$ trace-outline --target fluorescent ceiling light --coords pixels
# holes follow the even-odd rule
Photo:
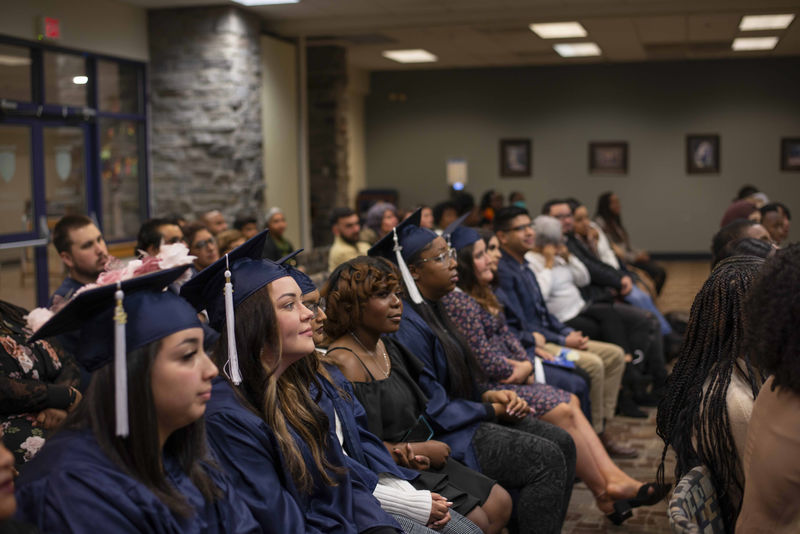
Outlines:
[[[772,36],[771,37],[735,38],[732,44],[732,49],[736,51],[769,50],[774,49],[778,41],[778,37]]]
[[[79,75],[81,76],[74,76],[72,80],[74,84],[78,85],[82,85],[87,84],[88,80],[88,76]]]
[[[739,31],[745,31],[769,30],[778,29],[784,29],[788,27],[796,16],[793,14],[776,14],[772,15],[751,15],[743,16],[739,25]]]
[[[583,43],[563,43],[555,44],[553,47],[557,53],[563,57],[579,57],[598,56],[602,54],[601,50],[597,44],[592,42],[587,42]]]
[[[407,50],[391,50],[382,52],[382,56],[400,63],[417,63],[434,62],[438,60],[438,57],[424,49],[411,49]]]
[[[578,22],[541,23],[530,24],[529,28],[541,38],[544,39],[571,38],[586,37],[587,33],[584,27]]]
[[[236,3],[248,6],[276,5],[281,4],[294,4],[299,3],[300,0],[232,0]]]
[[[31,59],[28,57],[20,56],[6,55],[0,54],[0,65],[5,66],[26,66],[31,64]]]

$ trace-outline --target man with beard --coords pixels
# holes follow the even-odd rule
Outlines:
[[[359,235],[361,228],[358,215],[351,209],[347,207],[337,207],[332,210],[330,221],[332,231],[335,237],[329,253],[328,265],[328,269],[331,273],[338,265],[361,255],[366,255],[370,247],[368,243],[359,240]]]

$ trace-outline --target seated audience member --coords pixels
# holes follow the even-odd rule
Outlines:
[[[730,223],[738,219],[746,219],[751,220],[759,224],[761,220],[761,213],[755,204],[748,199],[743,200],[739,200],[731,204],[726,210],[720,222],[720,228],[724,227]]]
[[[68,272],[68,276],[50,298],[49,307],[59,300],[67,300],[79,289],[86,284],[95,282],[100,273],[102,273],[110,257],[102,234],[90,218],[82,215],[65,215],[55,225],[52,236],[52,241]],[[75,347],[64,347],[69,350]]]
[[[490,189],[482,195],[479,208],[479,212],[481,219],[479,224],[483,227],[490,228],[494,217],[494,213],[503,207],[503,195],[492,189]]]
[[[745,332],[746,296],[764,263],[763,259],[749,256],[727,258],[716,266],[693,302],[684,343],[669,380],[666,395],[659,404],[657,416],[657,433],[665,442],[658,474],[660,480],[664,480],[664,459],[670,446],[674,451],[677,461],[674,474],[676,481],[694,467],[702,464],[709,468],[719,498],[721,513],[727,530],[732,530],[740,508],[744,481],[742,467],[747,428],[755,400],[763,381],[743,343]]]
[[[202,223],[196,222],[188,225],[185,234],[185,240],[188,245],[190,254],[196,257],[192,268],[195,273],[201,271],[219,259],[219,251],[215,237],[211,233]]]
[[[652,279],[655,284],[656,291],[659,295],[666,279],[666,272],[664,268],[652,261],[646,250],[634,249],[631,244],[628,234],[621,222],[621,205],[618,196],[612,192],[605,192],[598,199],[597,211],[595,215],[595,220],[609,238],[617,256],[646,272]]]
[[[0,532],[8,534],[35,534],[39,531],[32,525],[28,524],[13,519],[17,506],[14,490],[14,479],[19,475],[15,467],[15,459],[13,454],[4,445],[4,434],[1,426],[0,428],[0,481],[2,481],[2,491],[0,491]]]
[[[332,532],[347,534],[400,532],[399,527],[372,495],[377,476],[365,481],[358,472],[345,468],[347,461],[329,420],[308,393],[319,366],[314,349],[312,322],[314,313],[302,304],[302,294],[287,265],[260,258],[266,232],[262,232],[185,284],[181,293],[199,310],[206,309],[212,327],[222,332],[212,356],[219,367],[227,369],[228,376],[215,378],[206,416],[209,443],[219,463],[233,481],[243,501],[266,533],[302,532],[318,534]],[[232,299],[235,316],[227,316],[223,289],[228,269],[233,287]],[[234,332],[235,340],[227,337]]]
[[[800,320],[800,245],[794,244],[776,253],[774,257],[768,260],[751,289],[745,303],[746,313],[745,352],[751,356],[754,364],[768,377],[760,391],[753,407],[744,450],[744,495],[741,510],[736,525],[736,533],[795,533],[800,531],[800,463],[800,339],[798,332]]]
[[[178,224],[166,218],[153,218],[144,222],[138,231],[136,250],[138,257],[142,257],[142,252],[149,256],[154,256],[158,254],[161,244],[173,244],[184,241],[183,232]]]
[[[445,201],[437,204],[433,207],[433,213],[435,230],[439,235],[446,228],[459,218],[458,207],[453,201]]]
[[[718,257],[718,262],[733,256],[754,256],[766,259],[773,256],[778,249],[775,245],[772,245],[762,240],[746,237],[729,242],[722,250]]]
[[[434,216],[433,215],[433,210],[430,206],[422,205],[416,209],[421,209],[420,222],[420,227],[425,228],[432,230],[435,228]],[[406,218],[410,217],[414,212],[414,209],[406,215]]]
[[[762,240],[771,245],[773,244],[772,238],[767,231],[761,224],[751,220],[745,219],[738,219],[731,222],[722,228],[713,236],[711,248],[712,256],[712,269],[722,258],[723,250],[730,242],[745,238],[752,238]]]
[[[81,292],[33,334],[32,342],[77,327],[81,329],[80,347],[76,354],[93,373],[92,382],[79,406],[67,417],[60,432],[48,440],[36,457],[25,466],[17,483],[18,517],[36,524],[44,532],[137,532],[190,533],[257,532],[257,526],[229,483],[206,452],[203,416],[217,369],[203,351],[203,334],[195,310],[175,293],[162,290],[186,271],[186,265]],[[115,338],[118,313],[126,313],[122,346]],[[118,397],[115,383],[121,379],[128,394]],[[124,375],[115,376],[114,367],[127,369]]]
[[[282,210],[277,207],[273,207],[266,213],[266,227],[269,231],[264,248],[263,257],[272,261],[276,261],[288,255],[294,250],[293,246],[284,236],[287,226],[286,218]],[[296,260],[293,258],[289,261],[291,266],[296,266]]]
[[[19,465],[31,460],[51,434],[55,431],[70,411],[76,408],[82,396],[78,390],[80,374],[77,364],[70,353],[57,351],[48,341],[28,342],[26,330],[26,310],[4,301],[0,301],[0,400],[0,427],[6,431],[5,444],[13,452],[15,463]]]
[[[258,232],[257,218],[253,215],[248,213],[240,214],[236,217],[233,225],[235,230],[241,232],[242,236],[247,240],[255,236]]]
[[[424,471],[402,468],[394,460],[385,443],[368,430],[367,416],[350,383],[339,370],[332,359],[322,354],[317,354],[321,364],[318,370],[318,380],[321,386],[319,397],[312,390],[312,395],[334,425],[333,429],[351,464],[356,461],[358,469],[367,469],[379,477],[373,494],[380,502],[382,508],[395,518],[407,534],[433,534],[432,529],[438,529],[444,534],[481,534],[482,530],[472,522],[448,507],[450,502],[463,504],[468,496],[445,481],[445,475],[431,476],[437,482],[418,489],[411,483],[415,481],[422,482],[429,472],[430,459],[407,451],[402,459],[414,465],[418,457]],[[308,276],[295,269],[290,272],[302,291],[303,305],[315,313],[311,323],[315,345],[319,346],[326,342],[324,327],[327,318],[325,314],[326,302],[321,300],[320,292]],[[506,495],[507,517],[511,511],[510,496]],[[336,425],[340,428],[340,432],[335,432]]]
[[[387,233],[398,224],[399,220],[396,207],[391,203],[379,201],[369,208],[366,214],[364,227],[361,233],[361,240],[373,244]]]
[[[760,209],[761,217],[761,224],[766,229],[774,243],[779,246],[785,241],[788,236],[789,226],[789,214],[788,210],[783,204],[775,202],[765,205]]]
[[[743,200],[761,191],[755,186],[751,184],[745,184],[738,190],[737,195],[732,201],[734,202],[738,200]]]
[[[220,256],[221,256],[231,251],[245,242],[246,240],[245,236],[239,230],[233,229],[220,232],[216,237]]]
[[[553,355],[558,355],[565,346],[574,350],[578,357],[576,364],[588,373],[591,378],[590,391],[593,427],[599,435],[603,432],[605,420],[614,418],[621,381],[625,367],[624,350],[617,345],[591,340],[581,332],[565,325],[548,311],[534,274],[528,267],[523,256],[533,248],[535,236],[527,210],[513,206],[505,208],[496,214],[495,229],[502,253],[498,266],[499,287],[496,294],[506,313],[507,325],[526,347],[538,347]]]
[[[222,213],[218,210],[211,210],[202,215],[202,221],[210,233],[215,236],[221,232],[228,229],[228,225]]]
[[[481,393],[471,378],[478,365],[470,349],[448,317],[441,303],[442,297],[454,289],[457,278],[454,254],[441,236],[417,226],[418,213],[395,229],[402,251],[394,251],[394,235],[387,235],[370,250],[370,254],[396,261],[402,272],[407,298],[403,304],[400,328],[391,336],[422,361],[427,377],[419,379],[419,383],[429,400],[428,415],[435,415],[434,424],[452,432],[442,438],[453,450],[454,457],[497,481],[507,489],[520,489],[528,498],[518,504],[517,520],[521,528],[548,532],[560,529],[569,499],[575,451],[572,439],[561,429],[529,417],[530,407],[511,390],[492,390]],[[510,456],[499,462],[499,451],[516,450],[521,456]],[[519,464],[519,459],[537,457],[536,461]],[[492,423],[497,419],[503,422],[499,426]]]
[[[477,358],[483,373],[477,380],[481,389],[511,389],[528,402],[532,409],[533,416],[560,427],[569,432],[575,443],[577,455],[576,475],[587,484],[595,497],[598,508],[611,517],[612,521],[620,522],[626,518],[619,510],[628,510],[629,502],[620,503],[615,508],[614,501],[640,496],[647,496],[651,486],[638,482],[619,469],[609,457],[602,443],[581,411],[577,397],[562,390],[534,382],[533,366],[521,344],[508,330],[501,315],[501,307],[489,288],[492,277],[490,259],[486,254],[485,244],[476,230],[464,227],[453,230],[450,243],[458,250],[458,289],[448,294],[441,300],[450,317],[459,329]],[[560,236],[560,225],[556,219],[556,233]],[[660,497],[667,493],[662,488]]]
[[[188,223],[187,219],[183,215],[179,213],[172,213],[163,218],[173,222],[181,228],[182,232],[186,233],[184,230]]]
[[[508,202],[510,206],[515,206],[519,207],[526,208],[524,194],[518,191],[514,191],[509,194]]]
[[[405,449],[409,449],[409,455],[430,457],[431,467],[415,487],[436,483],[436,476],[446,475],[451,487],[446,490],[465,494],[456,503],[457,510],[480,523],[489,522],[489,532],[499,532],[511,513],[507,492],[488,477],[494,478],[505,487],[522,489],[518,505],[521,531],[549,531],[561,523],[561,507],[567,488],[546,488],[545,479],[555,487],[563,484],[559,472],[566,469],[564,476],[570,476],[572,467],[559,462],[550,465],[554,472],[546,472],[543,466],[557,458],[564,462],[564,455],[549,442],[530,434],[528,441],[522,431],[504,431],[489,414],[492,398],[493,393],[484,394],[485,404],[447,395],[423,363],[402,344],[386,335],[396,332],[405,319],[401,319],[404,306],[399,294],[401,288],[400,275],[394,266],[383,258],[357,258],[338,267],[323,290],[331,319],[324,327],[331,340],[328,354],[353,384],[356,395],[366,410],[369,429],[384,441],[395,457],[404,463]],[[500,442],[518,438],[513,454],[490,458],[488,453],[493,434]],[[468,470],[461,462],[474,469],[481,469],[485,476]],[[516,419],[502,409],[502,419]],[[557,511],[544,507],[545,502],[557,507]],[[542,476],[541,483],[533,483],[537,476]],[[436,395],[430,395],[431,387],[435,387]]]
[[[479,225],[481,220],[481,215],[475,202],[473,195],[463,190],[455,191],[451,194],[451,199],[457,208],[457,212],[459,217],[466,215],[463,224],[467,226],[474,227]]]
[[[334,236],[334,241],[329,252],[328,269],[331,273],[339,265],[355,257],[367,254],[370,244],[360,240],[359,236],[361,229],[358,216],[350,207],[337,207],[332,210],[330,221],[331,229]]]

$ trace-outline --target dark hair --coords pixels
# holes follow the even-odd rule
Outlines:
[[[738,190],[737,197],[733,200],[742,200],[754,194],[759,192],[759,189],[754,186],[749,184],[745,184]]]
[[[725,246],[732,241],[746,236],[746,232],[748,228],[757,224],[756,222],[748,219],[737,219],[722,227],[712,238],[712,243],[711,247],[712,257],[712,269],[722,258],[722,253]]]
[[[331,227],[337,224],[340,219],[351,216],[357,214],[354,210],[348,207],[336,207],[331,210],[331,212],[329,220],[329,224]]]
[[[153,247],[157,250],[159,247],[161,242],[162,236],[159,230],[160,227],[165,225],[176,224],[165,218],[151,218],[144,222],[140,228],[137,237],[137,243],[136,247],[137,255],[139,255],[138,251],[146,251],[149,247]]]
[[[165,476],[161,461],[162,452],[159,442],[157,416],[152,393],[152,367],[161,345],[161,339],[143,347],[131,351],[127,354],[128,402],[130,434],[126,437],[116,436],[114,371],[112,364],[106,365],[93,373],[92,379],[83,399],[64,422],[64,429],[91,429],[98,444],[107,457],[127,474],[142,483],[176,514],[187,517],[193,513],[193,507]],[[192,423],[173,432],[164,443],[163,453],[174,458],[182,470],[207,500],[216,500],[222,493],[209,476],[207,470],[217,468],[206,452],[205,421],[202,417]]]
[[[472,297],[487,311],[496,311],[501,309],[501,305],[489,286],[480,283],[475,273],[473,253],[476,244],[472,243],[461,248],[457,254],[457,269],[459,280],[457,284],[459,288]],[[488,238],[485,241],[488,246]]]
[[[772,202],[763,206],[759,210],[761,214],[762,218],[769,212],[774,212],[783,213],[787,218],[787,219],[791,220],[791,216],[789,211],[787,207],[782,203],[778,202]]]
[[[620,226],[622,225],[620,216],[612,212],[610,206],[611,202],[611,198],[615,193],[612,191],[608,191],[603,193],[598,197],[597,206],[595,217],[599,217],[605,221],[609,225],[615,223]]]
[[[552,206],[559,204],[567,204],[570,208],[571,211],[575,210],[567,199],[551,199],[543,204],[541,212],[544,215],[550,215],[550,210]]]
[[[489,189],[482,195],[480,200],[479,209],[481,212],[487,208],[491,205],[492,200],[496,194],[494,189]]]
[[[776,252],[775,256],[767,261],[759,276],[753,285],[746,302],[747,312],[747,330],[745,334],[745,342],[754,362],[767,374],[773,375],[773,389],[778,386],[787,388],[800,395],[800,309],[800,244],[795,243]]]
[[[233,229],[241,231],[243,227],[249,224],[257,224],[257,219],[254,215],[250,214],[239,214],[235,219],[233,225]]]
[[[53,230],[52,238],[52,242],[54,246],[59,253],[64,252],[69,252],[72,244],[69,234],[72,230],[79,229],[89,225],[93,225],[94,221],[90,218],[84,215],[69,214],[62,217],[56,224]]]
[[[717,258],[717,263],[727,258],[735,256],[754,256],[766,259],[777,249],[765,241],[749,237],[732,240],[724,246]]]
[[[265,421],[273,431],[294,483],[301,491],[310,492],[313,486],[313,477],[288,427],[290,425],[307,444],[319,475],[326,484],[337,485],[330,473],[341,473],[340,469],[329,463],[325,453],[328,442],[329,420],[309,394],[309,386],[317,381],[316,372],[318,361],[314,353],[290,365],[276,380],[273,371],[277,362],[268,369],[264,361],[265,352],[276,360],[280,359],[281,347],[276,314],[267,285],[248,297],[236,307],[234,330],[241,374],[243,379],[239,388],[232,386],[242,404]],[[228,359],[227,329],[223,329],[213,352],[215,362],[220,369],[224,369]]]
[[[187,245],[187,247],[191,248],[195,237],[197,233],[203,230],[207,231],[211,233],[207,226],[203,223],[199,221],[195,221],[186,225],[184,232],[185,241]]]
[[[508,231],[510,223],[513,219],[521,215],[525,215],[530,216],[527,209],[518,206],[511,205],[502,208],[496,213],[493,222],[493,228],[495,232],[504,231]]]
[[[742,468],[731,431],[727,408],[726,395],[734,372],[748,383],[754,400],[763,381],[753,367],[743,342],[745,331],[745,297],[764,263],[764,259],[750,256],[739,256],[725,259],[714,269],[693,302],[687,329],[677,362],[669,379],[667,393],[659,404],[657,415],[657,433],[665,442],[657,475],[659,481],[664,482],[664,462],[669,446],[676,452],[675,479],[682,477],[693,467],[703,464],[709,468],[717,492],[727,531],[733,529],[741,502],[734,502],[728,488],[737,487],[741,499],[742,483]]]
[[[509,204],[512,204],[519,199],[524,199],[524,194],[518,191],[513,191],[509,194],[508,198]]]
[[[434,221],[435,225],[439,225],[443,215],[445,211],[450,210],[454,210],[458,214],[458,206],[454,202],[450,201],[444,201],[435,205],[432,210],[433,212]]]
[[[326,314],[328,318],[324,325],[324,330],[329,339],[334,340],[351,331],[362,321],[363,307],[370,298],[381,291],[391,291],[402,288],[399,273],[394,265],[384,258],[361,256],[343,263],[334,270],[319,293],[326,299]]]
[[[454,191],[451,196],[451,200],[455,205],[459,216],[471,211],[475,207],[475,203],[473,195],[465,191]]]

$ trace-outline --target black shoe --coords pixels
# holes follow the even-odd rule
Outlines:
[[[632,392],[626,389],[620,391],[618,399],[617,414],[627,417],[640,418],[647,418],[648,414],[640,409],[634,400]]]

